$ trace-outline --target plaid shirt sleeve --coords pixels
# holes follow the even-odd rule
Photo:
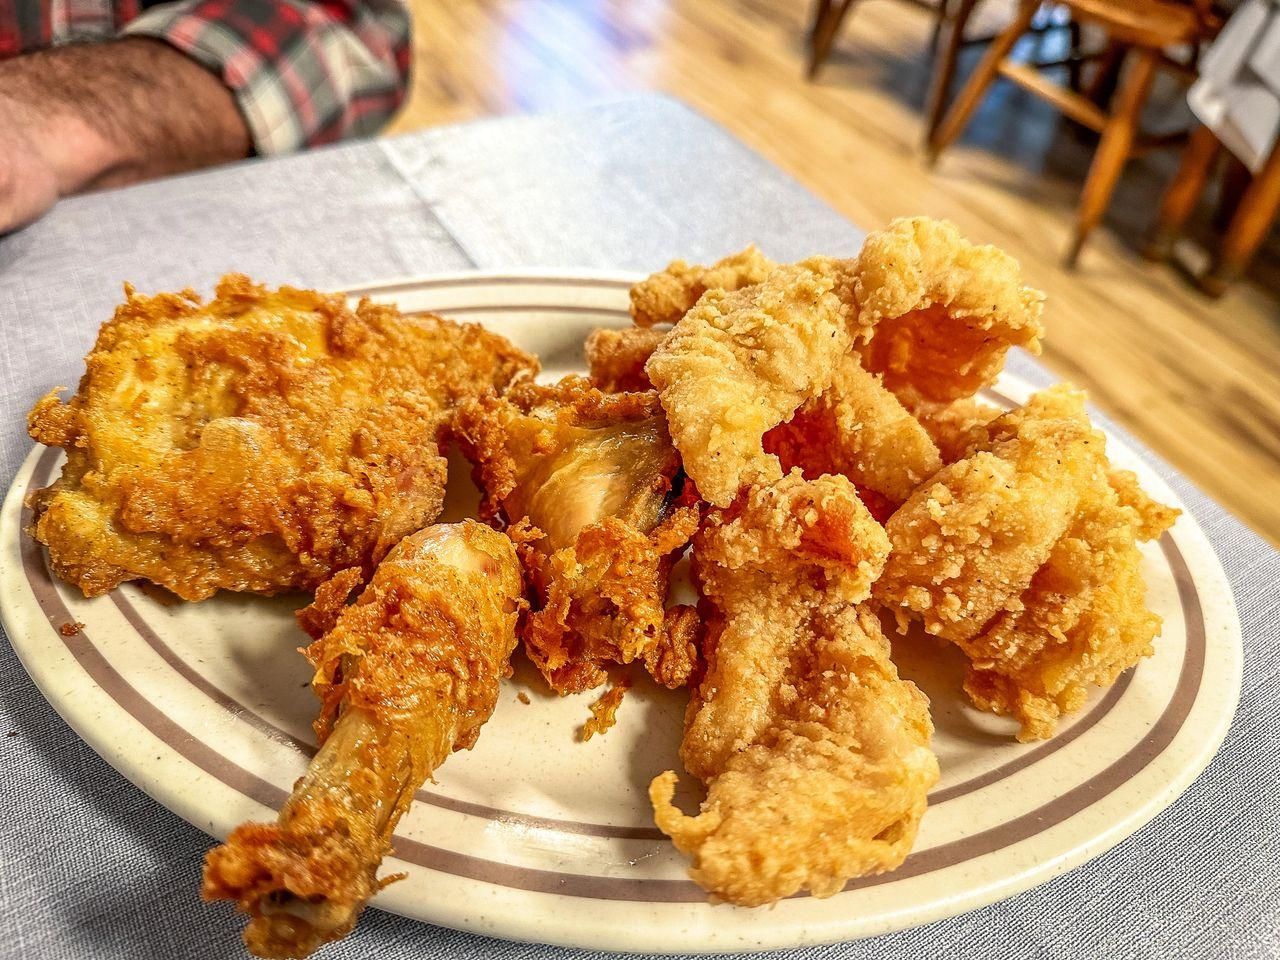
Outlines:
[[[403,100],[410,68],[410,21],[406,0],[181,0],[151,7],[123,28],[122,34],[160,38],[217,73],[234,93],[259,154],[275,154],[378,132]]]

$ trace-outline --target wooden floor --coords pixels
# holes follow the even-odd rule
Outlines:
[[[798,0],[414,0],[418,72],[409,102],[392,129],[397,132],[485,115],[565,109],[643,89],[672,93],[723,124],[862,227],[875,227],[895,216],[921,213],[954,220],[972,239],[999,244],[1020,259],[1031,282],[1049,293],[1047,363],[1063,376],[1087,387],[1097,402],[1271,541],[1280,544],[1280,252],[1273,236],[1249,279],[1216,303],[1205,300],[1168,268],[1146,264],[1136,254],[1177,156],[1154,154],[1130,164],[1109,217],[1084,254],[1078,273],[1059,267],[1093,140],[1020,91],[998,88],[988,99],[966,138],[930,173],[920,160],[921,110],[928,69],[929,14],[896,0],[866,0],[852,13],[833,57],[816,84],[803,80],[803,36],[810,9]],[[1180,92],[1170,84],[1152,110],[1155,124],[1183,123]],[[983,18],[999,22],[1002,0],[991,0]]]

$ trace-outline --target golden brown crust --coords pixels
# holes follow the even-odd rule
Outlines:
[[[734,292],[709,291],[690,309],[648,360],[645,371],[657,389],[685,469],[707,502],[726,507],[744,485],[769,483],[783,476],[777,458],[761,449],[764,435],[829,386],[839,361],[863,330],[852,304],[850,262],[814,258],[774,270],[761,284]]]
[[[269,292],[240,275],[224,277],[209,304],[189,292],[146,297],[132,292],[101,330],[78,392],[65,406],[46,396],[30,414],[31,436],[68,449],[68,463],[55,485],[32,495],[35,537],[48,546],[53,570],[91,596],[131,579],[148,579],[188,599],[201,599],[221,588],[266,593],[314,588],[338,570],[357,565],[367,574],[398,540],[436,517],[442,501],[446,466],[436,447],[443,415],[458,398],[504,386],[536,370],[536,362],[493,333],[430,316],[405,317],[389,306],[364,301],[351,310],[342,297],[289,288]]]
[[[886,524],[894,548],[884,574],[876,586],[876,599],[888,606],[920,618],[928,632],[959,642],[976,635],[994,615],[1013,606],[1073,520],[1084,489],[1101,465],[1104,441],[1084,417],[1083,394],[1065,389],[1037,394],[1025,407],[994,420],[984,449],[941,470],[917,490]]]
[[[708,622],[707,670],[690,703],[681,753],[687,769],[709,784],[699,815],[689,818],[671,803],[677,777],[669,772],[654,779],[649,791],[658,825],[692,861],[690,875],[716,898],[747,906],[770,903],[805,889],[820,897],[836,893],[850,877],[893,869],[909,852],[939,768],[928,744],[932,729],[925,697],[910,683],[899,679],[875,615],[856,604],[865,598],[889,551],[888,537],[860,503],[849,481],[833,475],[806,482],[795,472],[772,486],[751,488],[730,512],[713,511],[695,543],[695,567],[703,596],[714,611]]]
[[[585,351],[591,382],[595,387],[607,392],[643,392],[653,388],[643,367],[653,352],[669,333],[666,329],[633,328],[619,329],[603,328],[592,331],[585,341]]]
[[[632,317],[637,326],[644,328],[676,324],[706,291],[711,290],[734,291],[760,282],[777,266],[752,245],[709,266],[691,265],[682,260],[673,261],[665,269],[650,276],[633,287],[630,294]]]
[[[1154,502],[1137,486],[1136,477],[1108,469],[1104,437],[1090,426],[1084,408],[1084,395],[1064,385],[1034,395],[1026,406],[987,423],[985,441],[973,445],[966,457],[943,469],[891,518],[887,528],[894,552],[876,591],[876,598],[903,615],[921,618],[927,630],[956,642],[972,662],[964,688],[977,707],[1018,719],[1021,741],[1051,737],[1061,716],[1082,706],[1091,685],[1106,686],[1150,652],[1161,621],[1146,608],[1138,540],[1159,536],[1179,512]]]
[[[861,350],[866,368],[883,375],[887,386],[895,392],[911,387],[929,400],[948,401],[972,395],[996,380],[1009,347],[1018,345],[1039,353],[1043,294],[1022,284],[1018,263],[996,247],[971,245],[950,222],[918,218],[894,220],[885,230],[870,234],[858,257],[854,293],[865,324],[875,330]]]
[[[540,601],[522,628],[526,652],[553,689],[562,693],[579,692],[605,683],[610,665],[641,661],[649,665],[661,683],[683,684],[691,667],[687,643],[687,614],[665,610],[670,566],[698,525],[698,508],[692,503],[675,503],[673,485],[680,465],[654,394],[605,394],[578,378],[568,378],[553,387],[523,386],[500,398],[485,398],[462,405],[455,420],[455,431],[464,452],[475,465],[477,482],[485,494],[484,514],[507,525]]]
[[[323,704],[315,726],[322,748],[273,824],[244,824],[207,855],[202,893],[206,899],[230,899],[252,917],[244,939],[256,956],[299,957],[349,932],[365,903],[387,880],[375,877],[397,822],[412,800],[413,793],[453,750],[470,747],[493,709],[515,640],[515,628],[522,602],[519,564],[508,538],[472,520],[460,524],[432,527],[406,539],[389,554],[355,604],[341,609],[332,627],[305,651],[315,667],[313,688]],[[351,586],[346,578],[319,599],[325,610],[301,618],[313,628],[330,619]]]
[[[929,435],[877,377],[862,368],[856,355],[847,355],[839,361],[830,387],[820,396],[804,404],[791,419],[766,435],[763,449],[778,456],[784,471],[798,466],[810,480],[826,473],[840,474],[852,480],[860,491],[873,491],[894,509],[909,497],[916,488],[942,466],[940,454]]]

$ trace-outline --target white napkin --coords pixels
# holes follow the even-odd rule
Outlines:
[[[1220,142],[1256,173],[1271,153],[1280,130],[1280,0],[1247,0],[1234,14],[1202,60],[1200,77],[1188,92],[1188,103],[1199,119],[1213,130]]]

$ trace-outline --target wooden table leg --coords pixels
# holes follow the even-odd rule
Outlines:
[[[1184,151],[1180,166],[1163,197],[1153,238],[1143,252],[1147,258],[1156,261],[1167,260],[1188,218],[1203,194],[1206,181],[1221,148],[1219,142],[1209,127],[1199,126],[1193,133]]]
[[[1076,231],[1065,257],[1065,265],[1070,268],[1075,266],[1085,240],[1101,219],[1108,205],[1116,183],[1129,156],[1142,111],[1148,96],[1159,58],[1159,50],[1140,48],[1133,51],[1133,62],[1117,93],[1115,107],[1102,134],[1101,141],[1092,161],[1081,198]]]
[[[955,74],[957,62],[967,23],[978,0],[956,0],[955,9],[949,11],[946,24],[945,40],[935,58],[926,105],[926,146],[932,141],[942,117],[948,101]]]
[[[1022,0],[1015,18],[1004,31],[993,40],[974,71],[943,118],[927,147],[927,162],[934,165],[940,155],[962,132],[996,76],[1001,63],[1028,28],[1039,7],[1039,0]]]
[[[854,0],[818,0],[814,21],[810,35],[810,56],[807,73],[809,80],[814,79],[821,66],[829,56],[840,27]]]
[[[1242,198],[1221,245],[1219,252],[1208,272],[1198,280],[1198,286],[1205,292],[1218,297],[1229,284],[1241,276],[1273,223],[1280,208],[1280,145],[1276,145],[1260,172],[1256,174]]]

